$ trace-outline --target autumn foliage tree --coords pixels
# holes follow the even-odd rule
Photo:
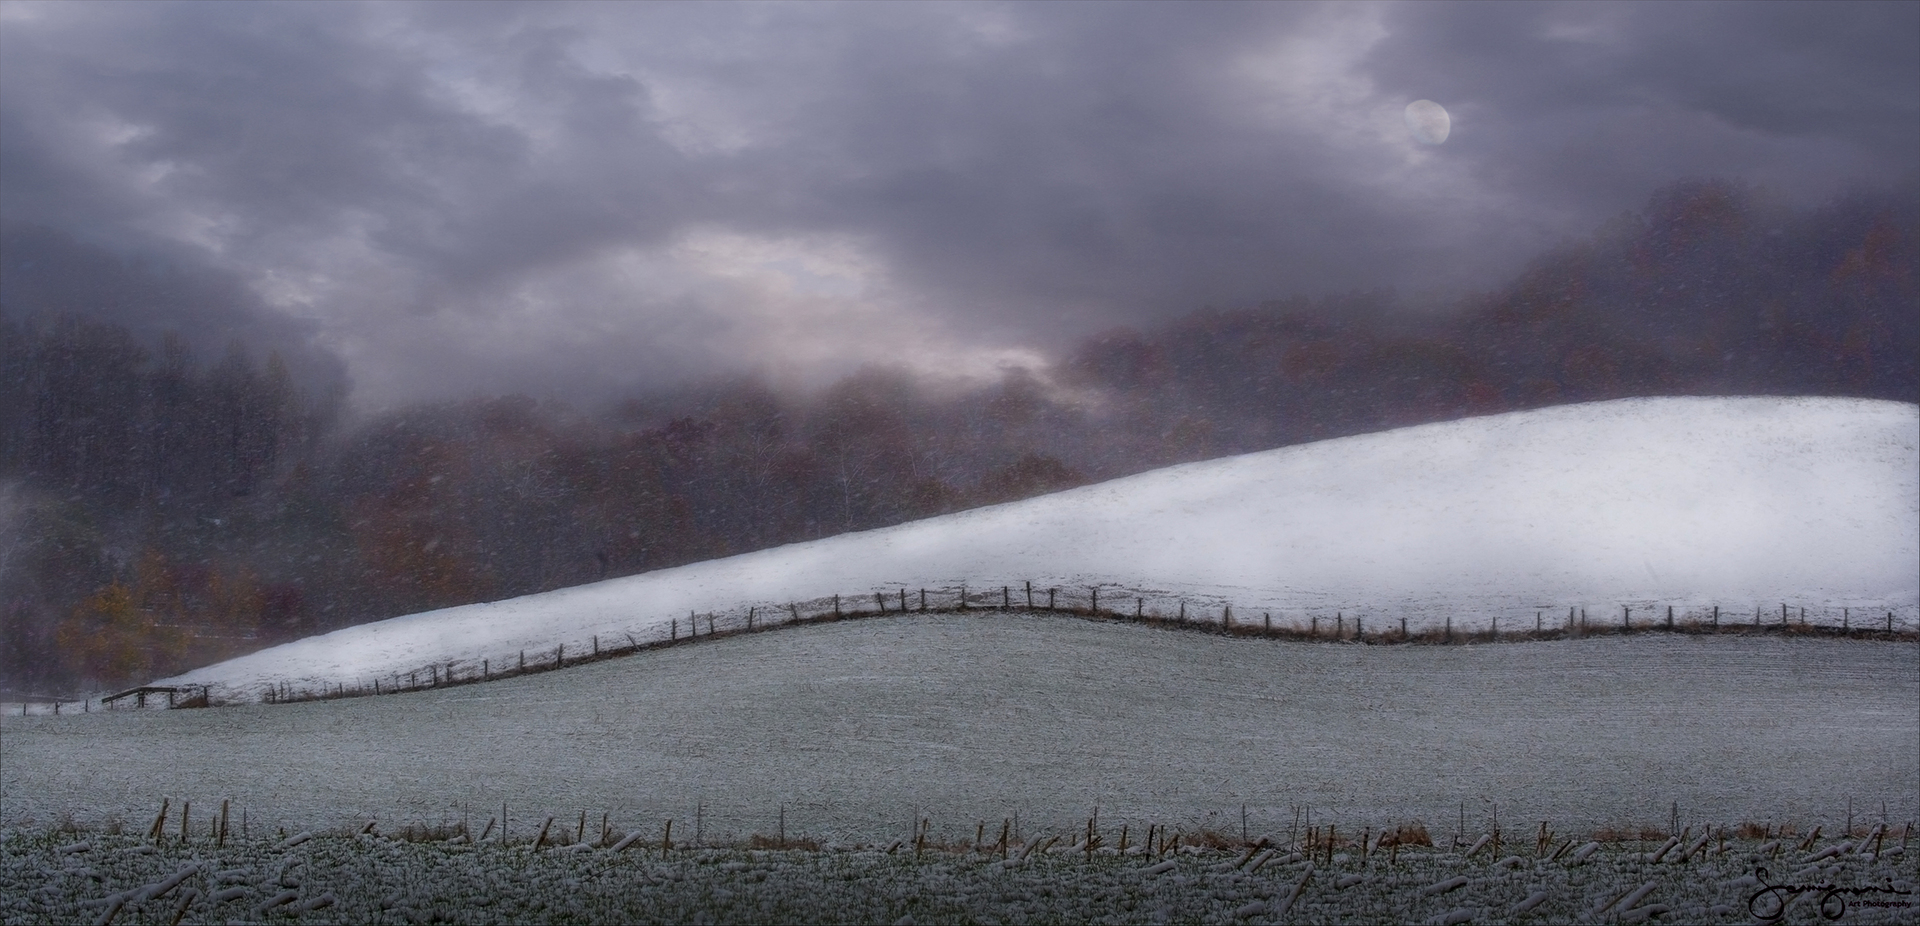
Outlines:
[[[61,647],[77,663],[86,678],[111,687],[153,677],[173,669],[187,648],[188,636],[183,628],[163,621],[165,616],[140,608],[135,590],[116,581],[92,595],[76,607],[58,634]]]

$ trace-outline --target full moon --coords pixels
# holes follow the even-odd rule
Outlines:
[[[1414,138],[1423,144],[1436,145],[1443,143],[1450,133],[1450,117],[1442,106],[1429,100],[1421,99],[1410,104],[1405,108],[1404,117],[1407,125]]]

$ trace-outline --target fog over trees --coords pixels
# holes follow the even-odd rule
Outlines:
[[[1390,291],[1289,298],[1254,306],[1203,309],[1157,327],[1095,333],[1048,369],[1008,371],[996,384],[967,389],[927,384],[902,371],[863,367],[815,394],[789,394],[753,378],[732,378],[576,407],[509,394],[410,407],[354,420],[343,406],[337,361],[276,350],[271,330],[242,328],[213,350],[206,331],[155,332],[129,327],[138,288],[119,287],[113,306],[12,291],[0,311],[0,688],[43,695],[136,681],[317,632],[417,611],[535,592],[1031,496],[1163,465],[1461,416],[1636,395],[1817,394],[1920,401],[1920,291],[1915,290],[1917,207],[1909,194],[1855,194],[1818,209],[1780,209],[1729,183],[1701,182],[1674,186],[1590,236],[1546,252],[1509,284],[1449,306],[1408,305]]]

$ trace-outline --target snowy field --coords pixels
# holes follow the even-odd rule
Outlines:
[[[547,817],[609,816],[616,827],[657,827],[671,817],[685,834],[718,840],[774,832],[784,808],[786,831],[839,842],[909,838],[918,817],[945,840],[1018,816],[1023,832],[1071,831],[1096,810],[1105,822],[1240,831],[1242,806],[1253,831],[1273,831],[1310,806],[1314,820],[1353,830],[1421,819],[1436,832],[1454,830],[1464,801],[1468,827],[1550,825],[1565,832],[1668,823],[1676,805],[1680,823],[1842,825],[1850,802],[1857,819],[1920,817],[1920,646],[1904,642],[1659,635],[1450,647],[1315,644],[1200,634],[1041,615],[987,613],[876,618],[716,640],[492,683],[407,694],[280,705],[0,718],[0,827],[149,820],[164,798],[203,810],[229,798],[256,825],[299,830],[489,819],[506,804],[509,833],[524,839]]]
[[[220,846],[203,834],[183,845],[170,836],[157,848],[130,836],[0,835],[0,922],[144,923],[197,924],[276,922],[380,924],[457,923],[1035,923],[1755,923],[1757,914],[1782,923],[1904,924],[1914,922],[1914,865],[1898,837],[1761,842],[1704,838],[1572,848],[1556,838],[1543,854],[1532,844],[1470,854],[1454,848],[1311,851],[1255,850],[1147,852],[1136,843],[1122,856],[1111,832],[1093,854],[1063,841],[1044,852],[938,851],[859,849],[825,852],[682,849],[670,852],[578,844],[556,847],[403,843],[371,835],[313,838],[289,847],[276,838],[236,840]]]
[[[1062,589],[1061,606],[1086,607],[1097,588],[1106,608],[1217,616],[1230,605],[1240,616],[1269,613],[1284,624],[1358,617],[1373,627],[1520,626],[1575,606],[1609,621],[1631,608],[1645,619],[1674,606],[1681,619],[1772,614],[1784,605],[1822,625],[1866,618],[1912,631],[1920,614],[1920,411],[1912,404],[1844,399],[1666,398],[1593,403],[1429,425],[1175,467],[1029,500],[536,595],[397,618],[303,640],[187,673],[171,682],[211,685],[215,701],[256,700],[276,686],[310,690],[365,686],[451,665],[463,675],[545,654],[684,635],[690,613],[738,627],[755,613],[762,622],[797,601],[816,614],[837,594],[860,606],[929,588],[944,605],[962,585],[997,599],[1001,586]]]

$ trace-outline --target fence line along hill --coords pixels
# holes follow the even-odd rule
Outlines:
[[[1832,632],[1911,633],[1920,620],[1920,408],[1908,403],[1843,399],[1742,397],[1636,399],[1558,407],[1402,429],[1184,465],[1022,501],[545,593],[400,617],[301,640],[153,683],[207,691],[214,703],[436,679],[451,665],[457,678],[520,670],[521,661],[558,663],[714,632],[831,614],[916,608],[923,588],[932,607],[1025,606],[1028,587],[1052,591],[1052,609],[1191,623],[1238,621],[1240,629],[1383,640],[1526,633],[1588,633],[1610,626],[1674,627],[1836,628]]]

